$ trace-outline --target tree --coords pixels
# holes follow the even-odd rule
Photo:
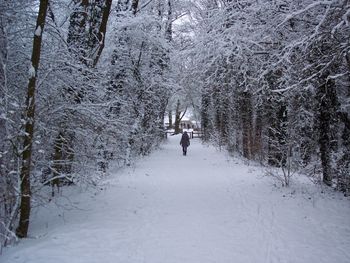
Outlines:
[[[67,42],[72,52],[75,53],[81,62],[90,67],[95,67],[97,64],[104,48],[108,20],[111,10],[112,0],[95,0],[91,1],[85,0],[74,0],[74,9],[70,16],[69,32],[68,33]]]
[[[26,76],[28,58],[31,53],[31,44],[27,41],[32,30],[30,26],[36,19],[31,10],[39,10],[39,1],[0,1],[0,46],[0,136],[5,139],[0,141],[0,233],[1,245],[9,244],[16,238],[13,230],[16,228],[19,236],[25,236],[30,214],[30,207],[25,205],[38,206],[57,198],[44,189],[51,184],[55,186],[61,183],[96,186],[101,175],[108,171],[108,162],[112,160],[120,166],[130,163],[139,155],[146,155],[156,147],[163,139],[163,120],[173,84],[172,65],[172,27],[173,15],[177,12],[173,7],[173,2],[166,1],[141,5],[138,1],[129,2],[125,7],[127,12],[120,12],[112,7],[112,0],[75,0],[70,3],[63,1],[48,1],[44,40],[41,42],[39,71],[35,70],[36,85],[35,100],[29,99],[25,119],[22,111],[26,95],[22,87],[28,84]],[[18,181],[22,179],[23,192],[18,193]],[[30,168],[29,177],[20,177],[26,173],[26,167]],[[30,152],[30,159],[21,155]],[[21,218],[17,212],[22,204]],[[35,112],[33,108],[31,103],[35,103]],[[23,151],[23,139],[26,146]],[[23,165],[17,165],[23,159]],[[17,228],[17,219],[21,219]],[[33,124],[31,131],[28,124]],[[27,126],[20,128],[23,123]]]
[[[331,186],[333,177],[333,170],[331,158],[332,151],[334,151],[336,146],[334,143],[335,138],[333,138],[332,126],[337,122],[337,108],[338,104],[337,97],[335,89],[334,81],[328,79],[328,73],[324,78],[324,83],[321,83],[317,91],[318,109],[319,113],[317,118],[319,125],[317,130],[319,131],[319,141],[321,161],[323,172],[323,182],[327,185]]]
[[[200,86],[197,90],[201,93],[201,114],[205,140],[210,140],[220,146],[225,145],[229,151],[237,151],[248,159],[258,158],[261,162],[288,171],[292,168],[306,169],[318,171],[315,167],[322,166],[322,180],[330,186],[340,180],[338,171],[345,167],[344,162],[347,150],[347,143],[340,131],[347,134],[347,105],[346,100],[348,93],[345,86],[349,69],[349,37],[348,16],[348,1],[337,1],[329,2],[302,0],[296,2],[280,1],[244,1],[227,1],[222,5],[204,1],[196,7],[199,12],[191,10],[196,27],[192,42],[183,54],[191,59],[191,72],[187,75]]]
[[[24,113],[25,119],[24,137],[21,172],[20,176],[21,184],[21,194],[20,215],[19,224],[16,230],[17,237],[23,238],[27,237],[31,205],[30,171],[31,167],[32,147],[34,130],[35,114],[35,98],[36,84],[41,52],[42,38],[48,7],[48,0],[41,0],[40,3],[34,36],[32,54],[31,59],[31,63],[29,71],[29,80],[27,90],[26,108]]]
[[[181,133],[180,132],[180,123],[186,113],[187,109],[186,107],[183,111],[181,108],[181,104],[179,99],[178,99],[176,104],[175,117],[174,127],[175,131],[174,133],[177,134]]]

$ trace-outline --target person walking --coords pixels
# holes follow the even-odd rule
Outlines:
[[[190,139],[188,134],[186,130],[183,134],[181,139],[180,144],[182,147],[183,151],[183,155],[186,156],[187,152],[187,148],[189,147],[190,143]]]

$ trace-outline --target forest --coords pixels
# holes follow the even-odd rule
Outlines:
[[[304,173],[316,183],[347,194],[350,190],[350,0],[113,0],[0,0],[0,240],[3,247],[27,236],[31,210],[51,201],[62,186],[72,184],[95,188],[107,175],[110,164],[119,167],[131,166],[139,157],[149,155],[164,141],[165,121],[170,116],[170,127],[179,132],[178,123],[188,107],[199,116],[203,135],[202,141],[271,169],[270,175],[277,178],[283,186],[289,187],[293,175]]]

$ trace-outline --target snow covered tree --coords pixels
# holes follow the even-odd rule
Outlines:
[[[19,224],[16,230],[17,236],[21,238],[27,237],[31,205],[31,194],[30,177],[32,161],[32,148],[34,131],[35,115],[35,101],[36,85],[40,60],[42,40],[42,36],[45,24],[48,5],[48,0],[41,0],[40,3],[34,36],[31,60],[31,64],[29,70],[29,78],[27,90],[26,107],[24,114],[24,137],[22,159],[20,178],[20,190],[21,194],[20,209],[20,215]]]
[[[226,145],[230,151],[239,151],[245,158],[258,160],[283,169],[292,159],[293,167],[305,167],[320,164],[323,168],[323,181],[329,185],[339,179],[338,171],[345,155],[340,154],[346,152],[346,142],[339,131],[339,127],[346,129],[348,107],[346,101],[347,96],[346,87],[348,71],[349,29],[348,1],[337,1],[329,2],[302,0],[295,2],[281,1],[228,1],[222,4],[204,0],[192,11],[196,28],[191,49],[183,52],[191,57],[193,67],[190,74],[201,87],[202,101],[202,126],[204,130],[204,139],[214,141],[220,145]],[[320,159],[318,160],[318,146]]]

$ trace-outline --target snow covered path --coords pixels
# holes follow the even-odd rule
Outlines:
[[[29,263],[94,263],[257,263],[264,262],[301,263],[346,263],[350,262],[350,201],[337,193],[319,194],[313,186],[299,183],[294,189],[281,189],[272,186],[271,179],[261,177],[262,172],[258,167],[246,166],[240,161],[228,158],[221,152],[217,152],[214,148],[201,145],[199,141],[192,140],[187,157],[182,156],[178,137],[171,137],[163,149],[140,161],[134,168],[126,169],[120,174],[111,176],[108,180],[109,186],[98,194],[88,193],[76,195],[70,201],[82,209],[62,210],[59,219],[54,219],[53,208],[38,212],[31,226],[31,235],[40,237],[22,241],[19,245],[5,250],[0,259],[2,263],[24,262]]]

